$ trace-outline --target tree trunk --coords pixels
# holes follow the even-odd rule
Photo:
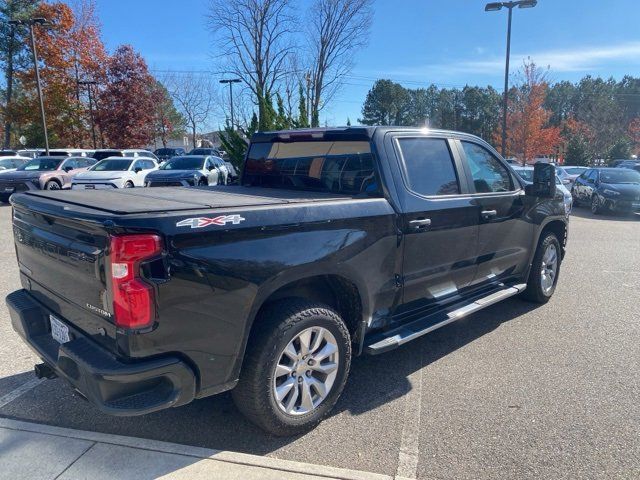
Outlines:
[[[197,148],[196,139],[196,126],[195,122],[192,122],[192,134],[193,148]]]

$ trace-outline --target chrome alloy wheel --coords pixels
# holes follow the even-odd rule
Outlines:
[[[273,382],[273,389],[274,397],[280,409],[288,415],[303,415],[312,411],[320,405],[330,393],[336,378],[339,364],[339,351],[336,339],[330,331],[321,327],[312,327],[304,330],[291,340],[281,353],[276,367]]]
[[[558,268],[558,252],[556,246],[553,244],[549,244],[543,254],[541,266],[541,286],[545,295],[549,295],[549,294],[553,288]]]

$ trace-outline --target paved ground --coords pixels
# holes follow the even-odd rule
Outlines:
[[[35,360],[11,330],[4,304],[0,305],[0,416],[60,426],[154,439],[208,448],[243,452],[275,458],[415,478],[640,478],[640,301],[640,220],[622,217],[592,217],[585,209],[578,209],[571,223],[569,252],[563,265],[558,289],[551,303],[539,308],[515,299],[499,304],[384,356],[356,358],[349,383],[334,415],[315,430],[301,437],[286,439],[270,437],[246,422],[238,413],[227,394],[203,400],[184,407],[137,418],[114,418],[100,415],[59,380],[28,384],[16,399],[16,389],[32,378],[30,371]],[[0,207],[0,295],[19,287],[10,232],[10,209]]]

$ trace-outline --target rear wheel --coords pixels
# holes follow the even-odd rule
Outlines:
[[[126,188],[134,188],[134,184],[130,181],[127,181],[124,185],[123,187]]]
[[[247,346],[245,361],[239,383],[232,392],[233,399],[239,410],[252,422],[274,435],[283,436],[298,434],[315,426],[332,410],[344,387],[349,372],[351,357],[351,345],[349,332],[338,314],[325,305],[300,299],[287,299],[276,302],[268,307],[260,317]]]
[[[59,190],[62,188],[61,187],[60,183],[56,180],[49,180],[45,185],[45,190]]]
[[[198,180],[197,185],[198,186],[207,186],[208,184],[206,180],[202,178]]]
[[[547,303],[552,296],[555,290],[559,274],[561,262],[561,246],[555,234],[551,232],[546,232],[541,238],[536,251],[529,276],[526,290],[522,293],[525,299],[538,303]]]

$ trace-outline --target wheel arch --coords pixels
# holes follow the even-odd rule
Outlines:
[[[260,314],[266,307],[274,302],[288,298],[302,298],[323,303],[335,310],[344,321],[351,336],[352,344],[357,345],[361,344],[362,336],[364,332],[363,321],[367,306],[366,299],[362,291],[362,287],[358,287],[357,282],[341,274],[333,273],[320,274],[291,279],[271,288],[256,299],[247,323],[246,330],[234,370],[235,378],[239,377],[247,344],[260,320]]]

